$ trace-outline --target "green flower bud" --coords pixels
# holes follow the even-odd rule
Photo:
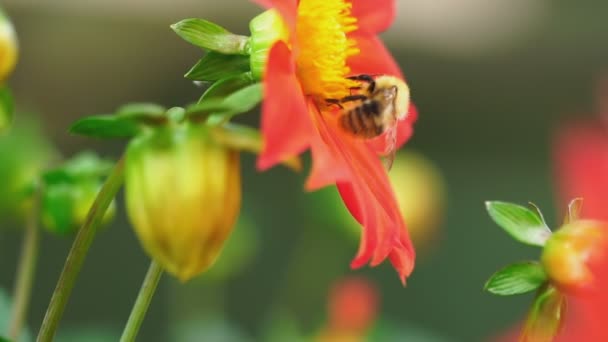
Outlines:
[[[47,187],[44,192],[42,199],[42,222],[44,227],[51,232],[63,235],[74,233],[83,224],[90,209],[102,185],[100,181],[87,181],[75,184],[63,183],[54,184]],[[113,219],[116,209],[115,203],[112,202],[103,217],[102,224],[107,224]]]
[[[17,37],[13,25],[0,7],[0,82],[4,82],[13,70],[16,64],[18,53]]]
[[[210,267],[214,262],[231,232],[240,209],[241,194],[239,154],[214,141],[205,126],[184,125],[168,126],[146,132],[131,141],[126,151],[125,188],[126,202],[128,215],[146,252],[168,272],[185,282]]]
[[[34,121],[19,122],[5,135],[0,135],[0,179],[2,183],[0,187],[0,219],[10,218],[21,219],[28,215],[32,207],[36,188],[43,169],[55,158],[56,154],[51,144],[40,132]]]
[[[253,77],[258,80],[262,78],[264,73],[268,57],[269,50],[276,41],[281,40],[287,40],[288,36],[288,31],[284,21],[276,10],[272,9],[266,11],[255,17],[250,22],[250,30],[251,34],[250,41],[250,66]]]

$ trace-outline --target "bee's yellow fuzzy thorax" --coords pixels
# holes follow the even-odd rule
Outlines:
[[[304,91],[308,95],[314,95],[326,98],[340,98],[349,94],[349,88],[357,86],[356,82],[344,78],[349,74],[350,70],[346,63],[347,58],[360,53],[354,40],[348,38],[346,34],[357,29],[356,20],[351,13],[351,3],[344,0],[300,0],[296,25],[298,46],[297,57],[297,73]]]

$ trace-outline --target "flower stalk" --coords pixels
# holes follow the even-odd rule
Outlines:
[[[123,183],[124,167],[123,158],[115,166],[96,198],[88,213],[86,220],[76,236],[71,249],[68,255],[56,287],[54,291],[39,332],[37,339],[38,342],[52,341],[70,295],[85,258],[98,228],[102,222],[106,211]]]
[[[39,197],[35,196],[33,204],[26,222],[25,232],[16,278],[14,292],[14,299],[11,316],[11,322],[9,328],[9,336],[11,340],[18,341],[26,319],[31,295],[31,291],[35,274],[37,259],[39,248],[39,229],[38,225]]]
[[[135,341],[137,334],[144,319],[160,279],[163,273],[162,267],[154,261],[152,261],[143,282],[135,303],[133,307],[122,335],[120,341],[125,342]]]

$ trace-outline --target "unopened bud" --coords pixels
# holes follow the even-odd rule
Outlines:
[[[166,271],[185,281],[201,273],[213,264],[232,230],[240,208],[241,192],[239,154],[214,141],[205,127],[184,124],[177,126],[167,126],[146,133],[133,139],[127,148],[125,178],[126,204],[129,217],[144,248]]]
[[[17,38],[14,27],[1,8],[0,9],[0,83],[5,81],[13,70],[16,64],[18,52]]]
[[[564,289],[574,290],[584,288],[588,286],[593,282],[594,278],[590,268],[591,263],[602,256],[607,246],[608,238],[608,224],[599,221],[587,220],[579,220],[566,225],[552,235],[547,242],[544,248],[541,259],[546,272],[552,282],[557,286]]]
[[[272,9],[264,12],[254,18],[250,22],[250,30],[251,34],[250,43],[250,65],[252,74],[254,78],[260,80],[263,76],[267,62],[269,51],[275,42],[279,40],[286,40],[288,36],[288,32],[284,22],[277,10]]]

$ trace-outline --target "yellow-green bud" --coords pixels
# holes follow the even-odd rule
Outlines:
[[[541,260],[547,274],[552,282],[557,286],[563,289],[570,290],[575,290],[584,288],[590,285],[594,279],[590,266],[593,261],[602,256],[606,249],[608,240],[608,226],[604,222],[589,220],[578,220],[566,225],[553,234],[547,241],[542,253]]]
[[[258,80],[262,79],[267,62],[269,50],[276,41],[281,40],[287,40],[288,36],[288,31],[283,20],[280,15],[276,10],[272,9],[264,12],[253,18],[250,22],[250,27],[251,37],[249,41],[250,45],[250,66],[253,77]]]
[[[13,70],[17,61],[18,51],[17,37],[13,25],[0,7],[0,83],[5,81]]]
[[[214,141],[205,127],[185,124],[177,126],[168,126],[144,133],[131,141],[126,152],[125,186],[127,211],[135,230],[147,253],[167,271],[183,281],[188,280],[210,267],[216,259],[233,228],[240,209],[241,191],[239,157],[238,152],[230,150]]]
[[[93,181],[88,181],[75,184],[63,183],[53,184],[44,190],[42,201],[42,222],[44,227],[51,232],[63,235],[69,234],[75,232],[83,224],[90,209],[101,188],[101,182]],[[102,220],[102,224],[105,224],[112,220],[115,214],[116,207],[113,201],[108,208]]]

